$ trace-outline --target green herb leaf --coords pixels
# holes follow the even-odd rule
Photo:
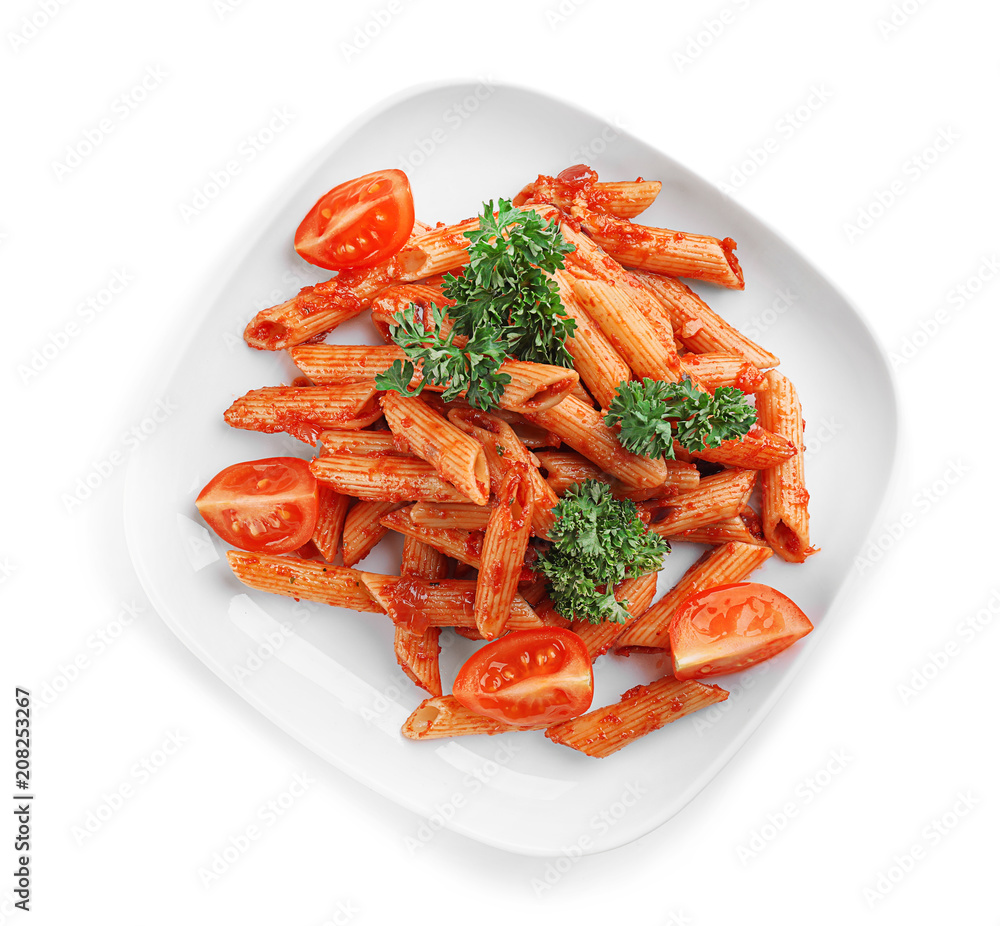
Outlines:
[[[719,387],[714,395],[698,390],[688,376],[679,383],[669,383],[648,379],[620,384],[605,416],[605,421],[609,426],[620,425],[619,441],[627,451],[651,458],[662,455],[669,459],[674,459],[674,440],[691,453],[718,446],[725,440],[736,439],[747,434],[756,421],[756,410],[747,403],[744,394],[732,387]]]
[[[657,535],[646,530],[633,501],[613,499],[609,485],[589,480],[570,488],[554,509],[555,523],[550,531],[551,547],[539,560],[539,567],[549,580],[551,599],[558,612],[575,620],[623,622],[628,620],[627,601],[619,602],[614,597],[614,587],[626,578],[634,578],[661,569],[663,556],[671,551],[668,543]]]
[[[464,392],[470,404],[483,409],[496,405],[511,376],[496,372],[507,355],[526,361],[573,367],[565,342],[575,329],[575,321],[565,317],[555,282],[545,274],[564,266],[564,256],[575,249],[560,233],[558,222],[547,223],[536,211],[518,209],[508,201],[500,199],[495,217],[493,201],[485,204],[478,229],[465,233],[470,242],[469,263],[460,275],[446,274],[443,292],[457,303],[447,311],[454,327],[446,337],[440,334],[445,311],[432,304],[433,326],[429,332],[419,320],[423,315],[412,307],[394,318],[389,334],[407,355],[407,362],[397,361],[376,379],[377,388],[418,395],[423,384],[447,386],[442,397],[447,401]],[[417,363],[421,365],[423,383],[410,390],[408,384]],[[456,337],[468,337],[468,342],[462,349],[455,344]]]
[[[505,357],[502,349],[485,329],[476,333],[461,350],[455,344],[456,331],[441,335],[445,312],[434,303],[430,307],[433,325],[428,331],[418,319],[423,315],[412,303],[409,311],[398,312],[390,326],[390,335],[408,356],[406,361],[395,360],[388,370],[376,376],[376,387],[383,390],[392,390],[408,396],[418,395],[425,385],[444,387],[442,398],[448,402],[463,393],[471,405],[484,409],[495,406],[511,378],[509,374],[498,372]],[[416,364],[420,365],[422,380],[412,391],[409,386]]]

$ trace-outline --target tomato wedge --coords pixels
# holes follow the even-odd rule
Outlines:
[[[473,712],[516,726],[530,726],[573,718],[583,713],[590,707],[593,697],[593,672],[586,646],[577,634],[563,628],[539,628],[508,633],[478,650],[461,668],[453,686],[453,696]]]
[[[196,505],[205,521],[224,541],[245,551],[278,554],[295,550],[311,539],[315,529],[318,512],[318,485],[305,460],[289,457],[278,457],[238,463],[225,468],[209,482],[197,497]]]
[[[414,221],[414,207],[408,179],[405,173],[397,169],[373,172],[338,185],[319,199],[299,225],[294,238],[295,249],[306,261],[331,270],[366,267],[387,259],[399,250],[412,232]]]
[[[739,671],[771,658],[811,631],[814,627],[802,610],[788,597],[770,586],[754,583],[738,583],[708,589],[689,598],[680,605],[670,624],[669,633],[675,676],[679,680],[697,679]]]

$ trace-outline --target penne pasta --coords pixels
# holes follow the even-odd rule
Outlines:
[[[754,470],[731,469],[712,476],[702,478],[697,489],[663,501],[656,500],[640,503],[640,507],[649,515],[648,528],[665,539],[671,539],[681,532],[705,526],[724,519],[736,518],[745,505],[753,489],[757,474]]]
[[[312,540],[326,561],[333,561],[340,547],[344,523],[350,501],[349,497],[338,493],[326,486],[318,487],[318,517]]]
[[[632,454],[622,448],[615,434],[604,422],[600,412],[569,396],[552,408],[544,411],[526,414],[528,420],[556,433],[565,443],[584,456],[596,463],[605,471],[629,486],[638,488],[662,486],[666,479],[666,468],[662,458],[650,459]]]
[[[679,605],[689,597],[709,588],[741,582],[772,555],[770,548],[734,542],[730,542],[705,555],[692,566],[666,595],[653,605],[622,633],[615,643],[616,652],[634,649],[655,651],[669,649],[669,625]]]
[[[574,284],[574,294],[589,314],[595,320],[616,350],[624,359],[636,376],[672,382],[680,380],[680,363],[675,350],[669,325],[655,326],[634,302],[625,288],[601,281],[581,280]]]
[[[481,562],[482,534],[457,528],[430,527],[418,524],[413,520],[410,507],[405,507],[384,514],[381,519],[381,525],[386,530],[393,530],[429,546],[443,554],[479,570]],[[489,509],[476,506],[480,510],[489,513]]]
[[[779,358],[761,347],[718,315],[683,282],[670,277],[642,271],[634,271],[634,277],[660,304],[669,316],[676,339],[690,351],[701,354],[720,352],[738,353],[761,370],[779,365]]]
[[[795,445],[787,438],[763,428],[757,422],[743,438],[722,441],[719,447],[710,449],[706,448],[690,455],[698,459],[746,469],[760,470],[775,466],[798,453]]]
[[[793,456],[762,472],[762,513],[764,534],[768,542],[781,558],[789,562],[800,563],[817,551],[809,544],[809,492],[805,489],[803,454],[800,448]],[[759,418],[762,425],[799,448],[803,447],[803,426],[800,403],[794,386],[787,378],[773,370],[767,373],[767,388],[758,400]]]
[[[483,448],[490,473],[491,483],[499,484],[506,470],[515,464],[524,465],[532,497],[531,528],[538,537],[546,538],[554,520],[553,510],[558,500],[555,494],[539,472],[537,462],[514,432],[511,426],[496,416],[474,409],[461,410],[455,408],[448,413],[449,420],[465,433],[477,440]]]
[[[464,706],[452,694],[426,699],[418,706],[404,723],[401,732],[406,738],[418,740],[481,734],[492,735],[499,733],[530,729],[539,729],[543,727],[515,727],[475,713]]]
[[[496,504],[492,509],[482,544],[480,573],[477,583],[474,609],[477,629],[485,639],[491,640],[503,633],[511,612],[511,603],[516,592],[531,530],[533,502],[533,490],[528,478],[528,467],[523,463],[514,463],[505,473],[496,493]]]
[[[762,530],[759,516],[750,507],[745,507],[738,516],[721,520],[698,528],[686,530],[671,536],[671,542],[691,542],[718,545],[733,541],[755,545],[768,546]]]
[[[388,456],[397,455],[406,455],[405,443],[389,431],[347,430],[348,431],[328,430],[321,432],[318,437],[321,455],[343,454]]]
[[[735,353],[714,352],[706,354],[687,353],[680,358],[681,371],[689,376],[706,390],[712,393],[719,387],[735,388],[746,394],[759,393],[765,388],[764,373],[743,356]]]
[[[399,665],[406,675],[417,685],[433,696],[442,696],[439,660],[440,648],[439,640],[440,628],[428,627],[421,631],[415,631],[397,623],[394,627],[394,651]],[[401,566],[401,575],[427,579],[434,581],[443,579],[447,572],[447,562],[445,557],[433,549],[410,538],[405,538]]]
[[[568,627],[580,636],[586,646],[592,662],[609,651],[618,637],[637,617],[649,608],[655,595],[659,573],[651,573],[632,579],[626,579],[615,588],[615,598],[621,602],[627,602],[627,609],[632,619],[625,623],[615,623],[607,620],[596,624],[585,621],[573,621]],[[544,619],[544,614],[538,615]]]
[[[744,289],[743,274],[735,254],[736,242],[730,238],[721,239],[636,224],[588,208],[580,196],[576,198],[571,214],[579,220],[583,229],[612,257],[627,267],[652,271],[672,276],[700,280],[735,289]]]
[[[310,386],[306,387],[276,386],[252,390],[234,402],[224,413],[224,420],[233,427],[269,433],[286,432],[307,443],[314,444],[322,430],[333,428],[344,429],[359,429],[371,424],[382,415],[375,397],[374,384],[350,384],[341,386]]]
[[[314,458],[310,463],[310,469],[318,481],[343,494],[368,501],[403,501],[422,500],[436,502],[464,502],[470,500],[453,486],[441,479],[430,463],[413,456],[374,456],[344,453],[332,453]]]
[[[618,384],[631,378],[631,372],[629,366],[613,345],[601,327],[591,316],[575,293],[573,276],[564,270],[557,270],[551,276],[558,286],[560,299],[567,316],[576,322],[576,328],[566,342],[567,349],[572,356],[580,377],[600,405],[606,408],[613,398]]]
[[[595,182],[587,186],[588,201],[595,208],[619,218],[633,218],[650,206],[660,192],[662,185],[659,181],[639,181]],[[572,206],[574,196],[580,187],[576,184],[562,182],[556,177],[540,175],[537,180],[525,186],[513,200],[514,205],[521,205],[530,201],[552,203],[567,213]]]
[[[326,564],[316,560],[308,560],[295,557],[248,553],[229,549],[227,557],[234,574],[244,584],[255,589],[301,600],[308,600],[363,612],[384,613],[384,608],[373,599],[363,581],[365,573],[353,569]]]
[[[366,557],[388,532],[388,528],[384,527],[380,521],[383,516],[402,506],[405,502],[395,501],[381,501],[359,500],[347,513],[343,529],[343,560],[345,566],[353,566]]]
[[[666,676],[648,685],[638,685],[626,692],[619,702],[547,728],[545,735],[554,742],[568,746],[592,757],[607,757],[637,739],[697,710],[726,700],[730,693],[714,685],[706,685],[696,681],[678,681],[672,676]]]
[[[375,600],[396,623],[401,623],[415,630],[431,626],[444,626],[476,629],[475,608],[476,580],[446,579],[434,582],[424,579],[363,573],[365,586]],[[507,630],[519,630],[545,626],[521,595],[514,595]]]
[[[396,361],[406,361],[406,355],[402,349],[393,345],[360,348],[355,346],[322,344],[296,346],[291,352],[293,360],[302,372],[317,384],[341,385],[346,384],[368,385],[374,390],[374,376],[386,371]],[[557,366],[509,360],[502,364],[500,372],[509,376],[510,380],[499,399],[501,407],[513,412],[542,410],[558,403],[565,396],[572,393],[579,382],[579,376],[575,371]],[[411,390],[422,383],[424,389],[441,392],[448,388],[446,384],[424,384],[419,367],[408,384]]]
[[[664,483],[651,489],[636,489],[626,486],[608,475],[597,465],[574,451],[542,451],[534,455],[545,472],[547,482],[557,496],[561,496],[572,486],[588,480],[596,480],[611,485],[614,496],[639,501],[651,498],[671,498],[676,495],[692,491],[698,487],[700,478],[697,468],[694,464],[678,461],[664,461],[666,476]]]
[[[443,479],[455,486],[465,496],[477,504],[484,505],[488,502],[490,493],[490,479],[483,450],[479,443],[461,431],[420,399],[404,397],[393,391],[382,395],[381,401],[386,420],[392,432],[406,441],[414,454],[430,463]]]
[[[484,531],[490,517],[492,505],[484,507],[472,503],[436,504],[425,502],[417,502],[408,510],[413,523],[419,527],[453,529],[468,531]]]

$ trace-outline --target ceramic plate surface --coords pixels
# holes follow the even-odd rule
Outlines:
[[[844,297],[779,236],[710,185],[665,155],[584,111],[526,89],[451,83],[395,98],[341,133],[281,197],[258,237],[232,266],[220,267],[221,296],[190,308],[191,339],[173,370],[164,370],[156,396],[175,408],[156,433],[132,454],[127,478],[125,516],[130,553],[145,590],[164,620],[205,663],[266,716],[325,759],[383,795],[473,838],[518,853],[538,855],[600,851],[629,842],[664,823],[707,784],[756,728],[816,643],[886,491],[896,443],[896,400],[886,363],[864,322]],[[799,567],[773,560],[753,576],[795,598],[819,631],[773,660],[740,675],[715,680],[732,692],[729,701],[668,726],[604,760],[592,759],[530,733],[413,743],[402,738],[398,728],[422,697],[396,666],[388,620],[250,591],[231,576],[223,544],[205,529],[193,504],[197,492],[217,471],[236,461],[279,455],[310,456],[309,448],[289,437],[233,430],[223,423],[222,411],[250,388],[289,382],[297,374],[287,355],[253,351],[242,342],[241,331],[254,312],[328,276],[299,260],[291,246],[294,229],[319,195],[343,180],[383,167],[402,167],[409,175],[420,220],[454,222],[478,212],[482,201],[512,195],[539,173],[554,173],[586,156],[604,179],[656,178],[664,183],[660,197],[639,222],[735,239],[747,282],[744,293],[697,285],[710,306],[782,358],[781,370],[798,386],[807,425],[807,480],[812,497],[812,538],[823,552]],[[595,705],[613,702],[630,686],[664,674],[659,656],[599,659]],[[661,577],[659,595],[667,589],[704,548],[677,544]],[[473,644],[443,634],[442,677],[447,687]],[[399,545],[388,539],[362,565],[372,571],[397,572]],[[331,340],[379,343],[369,323],[359,318],[333,333]],[[855,447],[864,445],[869,466],[856,467]],[[843,377],[844,357],[851,358],[852,376]]]

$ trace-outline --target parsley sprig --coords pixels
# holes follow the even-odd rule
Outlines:
[[[455,399],[464,391],[470,404],[483,409],[496,405],[505,387],[511,380],[509,374],[499,372],[499,367],[505,358],[503,349],[495,342],[487,328],[475,332],[462,350],[454,344],[457,333],[454,328],[446,335],[441,333],[444,311],[432,303],[431,308],[433,327],[425,330],[421,312],[398,315],[391,331],[393,339],[406,353],[408,360],[397,360],[383,373],[376,376],[376,388],[395,391],[407,396],[420,394],[424,385],[444,386],[442,397],[446,402]],[[410,389],[410,383],[419,362],[422,378]]]
[[[502,198],[495,208],[492,201],[485,204],[478,228],[465,234],[470,241],[468,264],[460,275],[449,274],[444,277],[443,295],[456,302],[446,313],[454,325],[448,336],[439,334],[445,312],[432,304],[435,331],[428,332],[412,318],[421,314],[413,308],[394,317],[389,334],[407,355],[407,361],[397,361],[375,380],[378,387],[416,395],[423,385],[408,389],[416,363],[422,363],[423,383],[449,386],[443,397],[447,400],[464,392],[471,405],[482,408],[494,406],[510,377],[497,371],[508,356],[522,360],[571,367],[573,362],[564,341],[576,329],[574,320],[564,317],[556,283],[546,275],[564,266],[565,255],[575,249],[562,235],[557,222],[549,223],[534,210],[520,210]],[[455,344],[456,337],[470,338],[463,349]]]
[[[756,421],[756,410],[746,402],[744,394],[733,387],[718,387],[713,395],[697,389],[687,376],[679,383],[669,383],[648,379],[620,384],[605,416],[605,422],[610,426],[620,424],[619,441],[627,451],[647,457],[663,456],[674,460],[674,440],[690,453],[719,447],[723,440],[737,439],[747,434]]]
[[[627,578],[634,578],[661,569],[663,556],[670,551],[669,544],[657,535],[646,530],[633,501],[613,499],[609,485],[589,480],[570,488],[554,509],[555,522],[549,533],[552,545],[539,561],[539,567],[549,580],[551,599],[557,611],[566,617],[596,623],[603,621],[622,623],[629,618],[627,601],[617,601],[614,596],[614,586]]]

